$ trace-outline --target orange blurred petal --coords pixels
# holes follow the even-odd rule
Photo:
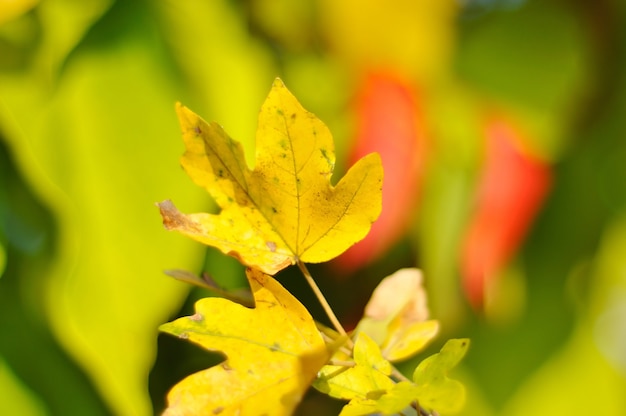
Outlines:
[[[551,180],[551,172],[546,163],[530,154],[522,148],[523,136],[507,121],[497,116],[488,120],[486,128],[487,150],[485,164],[478,190],[476,210],[465,236],[462,252],[461,266],[466,296],[474,307],[479,308],[483,305],[485,293],[501,269],[518,248],[543,201]]]
[[[367,264],[380,256],[405,233],[414,213],[423,167],[425,139],[424,125],[415,88],[409,84],[388,73],[370,73],[365,79],[356,98],[357,128],[355,144],[349,161],[354,162],[370,152],[378,152],[381,156],[384,170],[383,193],[383,208],[380,216],[365,239],[358,243],[338,258],[335,264],[345,270],[354,270]]]

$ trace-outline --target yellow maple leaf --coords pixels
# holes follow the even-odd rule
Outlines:
[[[256,143],[256,161],[254,169],[250,170],[246,163],[242,146],[228,136],[218,124],[206,122],[184,106],[177,104],[177,111],[183,133],[186,151],[182,158],[182,165],[194,182],[208,191],[222,209],[218,216],[204,213],[186,215],[179,212],[170,200],[158,204],[167,230],[175,230],[237,258],[244,264],[272,274],[298,261],[316,263],[330,260],[364,237],[381,210],[382,165],[378,154],[371,154],[359,160],[334,187],[330,182],[335,162],[334,145],[329,130],[315,115],[305,110],[279,79],[276,79],[259,115]]]
[[[168,407],[163,415],[170,416],[197,415],[290,415],[319,370],[328,360],[331,353],[327,348],[313,320],[304,306],[276,281],[271,276],[249,268],[246,273],[254,296],[256,307],[252,309],[221,298],[205,298],[197,301],[195,315],[177,319],[160,327],[163,331],[197,343],[210,350],[223,352],[228,358],[221,364],[188,376],[172,388],[168,395]]]

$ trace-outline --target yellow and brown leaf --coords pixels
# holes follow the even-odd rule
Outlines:
[[[331,353],[326,346],[313,320],[304,306],[270,276],[249,268],[246,273],[254,296],[256,307],[252,309],[221,298],[203,298],[196,303],[196,314],[160,326],[161,330],[196,343],[209,350],[223,352],[227,358],[223,363],[189,376],[173,387],[168,396],[168,407],[164,414],[168,416],[197,415],[288,415],[292,413],[319,370],[328,360]]]
[[[333,138],[326,126],[313,114],[305,110],[278,78],[260,111],[256,141],[256,158],[254,170],[247,167],[242,146],[228,136],[218,124],[206,122],[186,107],[178,104],[177,111],[183,133],[186,151],[182,158],[182,165],[196,184],[205,188],[222,209],[218,215],[203,213],[186,215],[179,212],[170,200],[159,205],[166,229],[175,230],[237,258],[244,264],[272,274],[298,261],[315,263],[327,261],[337,256],[365,236],[381,211],[382,165],[378,154],[371,154],[359,160],[334,187],[330,182],[335,162]]]

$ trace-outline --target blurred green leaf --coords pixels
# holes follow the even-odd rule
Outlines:
[[[115,2],[114,0],[88,0],[77,2],[69,2],[65,0],[47,0],[40,3],[36,10],[42,33],[41,42],[37,50],[37,55],[33,63],[33,74],[44,82],[56,81],[58,72],[66,61],[67,57],[78,45],[94,24],[106,14]],[[53,87],[54,83],[48,86]]]
[[[2,243],[0,241],[0,278],[1,278],[4,272],[6,263],[6,252],[4,247]]]
[[[2,1],[0,4],[0,26],[11,20],[16,18],[32,9],[38,2],[38,0],[10,0],[8,1]]]
[[[23,180],[11,158],[4,141],[0,141],[0,240],[6,244],[7,266],[0,282],[0,355],[6,364],[6,370],[51,414],[89,414],[93,416],[111,414],[93,386],[78,366],[58,344],[47,325],[47,316],[45,290],[47,273],[51,265],[55,233],[51,214]],[[12,409],[14,396],[10,394],[0,407]],[[65,397],[70,393],[74,396],[70,401]],[[20,396],[16,393],[15,399],[19,402]],[[55,377],[46,377],[50,373]],[[21,403],[16,403],[18,410]]]
[[[513,108],[530,128],[533,147],[540,150],[542,155],[552,158],[563,150],[568,136],[564,134],[573,124],[579,113],[573,108],[572,101],[581,97],[589,87],[592,57],[580,17],[575,7],[569,7],[564,3],[552,1],[528,1],[515,11],[498,11],[483,18],[461,31],[457,61],[462,77],[491,98],[495,98]]]
[[[31,416],[43,416],[47,414],[45,406],[14,376],[0,355],[0,389],[3,393],[4,398],[0,402],[0,414],[10,415]]]
[[[418,243],[421,263],[428,286],[429,303],[433,316],[442,322],[444,330],[454,331],[454,325],[458,325],[467,318],[466,312],[463,308],[457,264],[459,246],[472,202],[475,181],[480,163],[481,137],[480,110],[477,106],[477,97],[461,84],[450,84],[429,102],[430,109],[429,119],[437,145],[431,154],[420,204],[419,226],[413,234]]]
[[[160,225],[154,202],[182,191],[183,176],[170,156],[178,154],[177,131],[172,109],[174,100],[171,87],[145,38],[130,37],[114,50],[78,54],[67,67],[57,91],[50,100],[41,98],[36,78],[4,80],[12,87],[4,89],[1,119],[8,120],[9,141],[18,156],[22,170],[56,215],[60,232],[56,261],[46,272],[47,317],[60,341],[80,362],[118,414],[151,414],[144,378],[154,358],[154,340],[157,325],[165,320],[184,294],[185,288],[162,276],[162,270],[173,265],[192,265],[191,260],[201,260],[201,251],[182,241],[171,241]],[[190,202],[191,191],[181,198]]]
[[[218,120],[231,137],[243,145],[248,163],[252,167],[254,158],[256,122],[259,109],[267,93],[268,80],[273,80],[276,74],[268,55],[267,48],[250,35],[245,22],[238,13],[232,2],[226,0],[212,1],[195,0],[187,1],[166,0],[156,2],[155,11],[173,60],[179,71],[178,76],[183,76],[192,97],[177,97],[178,101],[184,102],[200,114],[204,114],[209,120]]]
[[[589,308],[566,344],[549,360],[528,377],[500,414],[507,416],[527,415],[529,409],[536,409],[543,414],[600,414],[608,416],[616,416],[626,414],[626,402],[622,396],[626,388],[626,343],[624,339],[626,311],[626,261],[623,255],[626,249],[626,215],[623,214],[607,227],[603,236],[592,277],[594,283],[591,288]]]
[[[180,90],[184,82],[192,98],[213,109],[208,113],[235,126],[232,130],[247,130],[238,118],[246,110],[254,119],[269,80],[261,72],[264,50],[252,42],[228,2],[197,2],[196,6],[159,3],[154,10],[146,3],[123,2],[95,1],[74,4],[54,0],[42,3],[38,13],[44,36],[28,71],[0,74],[2,89],[0,121],[21,168],[31,184],[53,210],[60,232],[54,265],[46,271],[47,315],[60,342],[80,363],[118,414],[151,415],[145,376],[154,360],[156,329],[177,307],[188,288],[162,275],[162,270],[174,266],[192,269],[202,263],[202,248],[163,232],[154,203],[170,196],[184,207],[206,205],[205,196],[188,183],[176,160],[181,147],[172,103],[186,95]],[[188,77],[183,80],[173,74],[181,68]],[[253,140],[254,124],[250,122],[248,140]],[[224,111],[229,117],[221,117],[217,112]]]
[[[465,400],[465,390],[463,385],[458,381],[448,378],[447,373],[457,365],[464,356],[469,346],[469,339],[453,339],[446,342],[439,353],[429,357],[422,361],[415,370],[413,376],[413,380],[419,390],[419,402],[421,406],[443,413],[455,412],[461,409]]]
[[[254,0],[249,2],[250,12],[255,24],[271,39],[279,42],[289,49],[297,50],[301,50],[309,46],[314,39],[315,33],[314,28],[315,8],[315,4],[313,0],[303,0],[296,2],[285,0]]]

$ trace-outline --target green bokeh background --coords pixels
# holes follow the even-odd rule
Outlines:
[[[367,49],[351,51],[340,28],[367,11],[355,1],[340,7],[331,1],[196,0],[180,1],[45,0],[11,8],[0,3],[0,393],[0,415],[148,415],[161,411],[166,390],[177,380],[215,362],[196,348],[158,334],[157,325],[191,311],[194,299],[207,294],[164,276],[163,269],[208,270],[224,287],[241,287],[244,279],[240,265],[162,228],[154,203],[171,197],[184,212],[212,209],[211,201],[181,170],[177,161],[183,150],[173,106],[178,99],[206,118],[217,121],[252,154],[257,112],[275,76],[280,76],[303,104],[329,125],[337,140],[338,170],[343,170],[353,125],[349,104],[355,88],[353,71],[366,64]],[[441,31],[422,29],[424,51],[418,63],[393,62],[411,72],[430,92],[426,105],[441,149],[427,176],[422,203],[409,232],[384,258],[357,274],[338,279],[333,268],[313,267],[313,272],[341,316],[353,320],[378,280],[400,267],[416,266],[424,268],[434,317],[442,320],[443,332],[433,346],[436,351],[447,337],[471,337],[472,349],[457,374],[469,387],[465,415],[626,414],[626,28],[626,7],[621,1],[476,0],[450,4],[454,12]],[[496,102],[517,112],[528,124],[535,145],[554,168],[554,186],[523,246],[503,272],[502,300],[484,315],[469,309],[460,291],[456,248],[475,184],[475,112],[484,101]],[[321,318],[321,313],[296,273],[288,270],[278,277]],[[330,414],[339,406],[311,392],[300,409],[301,414]],[[389,33],[386,46],[398,56],[406,39],[372,19],[370,31]],[[435,2],[426,0],[419,8],[419,22],[447,18]],[[385,8],[406,7],[406,2],[392,1]]]

